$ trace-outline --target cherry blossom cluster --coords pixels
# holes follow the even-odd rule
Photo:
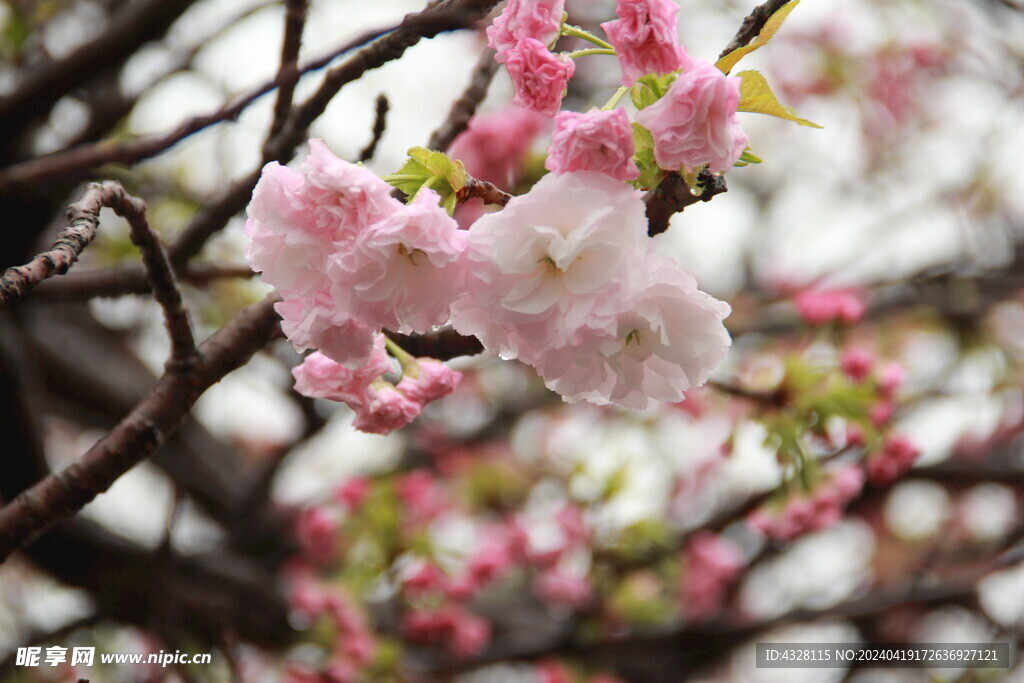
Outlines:
[[[738,578],[745,564],[740,548],[732,542],[709,531],[701,531],[694,535],[683,552],[683,559],[685,570],[680,586],[680,597],[683,611],[691,620],[699,620],[712,616],[720,609],[726,598],[728,587]]]
[[[855,466],[847,466],[836,471],[819,482],[813,491],[806,495],[793,495],[786,499],[784,506],[776,510],[759,509],[748,517],[748,523],[766,536],[779,541],[790,540],[810,531],[816,531],[830,527],[840,520],[847,503],[857,497],[866,482],[863,470]]]
[[[696,193],[701,171],[722,174],[742,159],[748,142],[737,115],[746,78],[726,75],[739,56],[715,63],[689,56],[677,37],[677,5],[670,0],[617,0],[617,19],[602,24],[607,41],[565,22],[564,0],[511,0],[487,31],[488,41],[513,81],[518,112],[506,122],[478,118],[454,146],[488,182],[508,182],[536,134],[553,118],[553,130],[545,166],[550,172],[495,213],[451,215],[471,195],[464,165],[437,152],[410,150],[410,163],[384,181],[362,166],[337,159],[320,140],[311,140],[309,157],[296,169],[267,164],[248,208],[249,262],[280,293],[283,330],[298,351],[315,350],[294,373],[299,393],[345,402],[355,411],[354,427],[383,435],[412,421],[427,403],[451,392],[459,376],[426,359],[411,359],[382,333],[427,334],[445,324],[479,340],[487,351],[528,364],[564,399],[644,409],[653,401],[679,402],[724,359],[731,341],[723,323],[731,308],[699,290],[695,280],[652,246],[642,190],[654,187],[666,174],[679,173]],[[582,112],[561,111],[562,98],[576,58],[591,54],[615,54],[621,68],[623,86],[603,108]],[[552,52],[561,35],[581,38],[599,46],[567,54]],[[402,363],[402,378],[397,384],[389,380],[389,360],[382,344]],[[628,91],[638,111],[633,122],[618,102]],[[410,197],[407,203],[393,197],[390,183]],[[764,88],[751,102],[775,100]]]
[[[310,663],[290,663],[286,670],[287,680],[297,683],[347,683],[361,680],[361,673],[374,658],[378,647],[377,639],[361,611],[342,593],[321,583],[307,567],[300,563],[294,563],[285,568],[285,575],[288,581],[290,604],[294,612],[309,623],[324,619],[331,627],[334,635],[331,648],[325,661],[314,666]]]
[[[670,0],[617,0],[617,19],[601,24],[608,38],[608,43],[575,27],[562,25],[564,0],[512,0],[487,31],[489,45],[496,50],[496,61],[504,64],[514,86],[516,104],[554,118],[556,127],[547,167],[554,171],[597,170],[623,181],[637,179],[638,171],[631,159],[634,153],[633,134],[624,108],[583,113],[559,112],[567,84],[575,72],[573,58],[594,52],[616,54],[620,65],[623,87],[632,86],[645,76],[676,76],[665,94],[638,114],[635,120],[653,135],[655,160],[663,170],[695,172],[706,165],[713,173],[725,173],[742,155],[748,143],[736,113],[740,98],[740,78],[727,76],[710,61],[689,56],[679,41],[676,17],[680,7]],[[566,54],[550,50],[561,34],[579,37],[603,47]]]

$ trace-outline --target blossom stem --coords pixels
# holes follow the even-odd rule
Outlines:
[[[613,55],[617,54],[614,49],[598,48],[589,48],[568,53],[567,56],[573,59],[580,57],[599,54]]]
[[[611,44],[595,36],[582,28],[568,24],[564,24],[562,28],[561,35],[568,36],[577,37],[603,48],[610,49],[614,55],[614,49]]]
[[[616,91],[606,104],[602,107],[602,111],[610,111],[615,108],[623,96],[628,92],[629,88],[626,86],[622,86]]]
[[[386,347],[390,354],[398,360],[401,366],[404,375],[410,373],[415,377],[418,373],[418,363],[414,357],[406,351],[394,341],[385,334],[384,339]]]

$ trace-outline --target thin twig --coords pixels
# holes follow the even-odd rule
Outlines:
[[[470,83],[460,97],[453,103],[446,121],[431,135],[428,145],[429,150],[446,151],[458,135],[467,129],[470,120],[485,97],[491,83],[499,68],[492,49],[487,48],[481,54],[471,76]]]
[[[366,162],[372,159],[376,151],[378,145],[386,129],[387,121],[387,114],[389,110],[389,102],[387,96],[383,93],[378,95],[375,104],[375,116],[372,131],[372,138],[365,148],[361,151],[357,161],[362,162]]]
[[[286,74],[296,69],[307,15],[308,5],[307,0],[285,0],[286,9],[285,14],[284,32],[278,77],[283,82],[278,89],[273,118],[267,137],[267,142],[274,138],[283,127],[291,110],[296,81],[284,78]]]
[[[146,216],[146,208],[143,201],[127,194],[117,184],[116,203],[111,208],[129,222],[132,242],[140,249],[148,280],[156,300],[163,310],[166,327],[172,344],[172,352],[168,363],[192,363],[196,359],[197,351],[188,312],[164,250],[157,236],[150,226]]]
[[[458,193],[458,201],[463,202],[473,198],[480,198],[487,204],[496,204],[504,207],[514,196],[502,190],[492,183],[468,176],[466,185]]]
[[[0,189],[15,186],[26,186],[51,178],[77,178],[91,169],[107,163],[116,162],[129,165],[160,154],[195,133],[221,122],[235,119],[256,100],[283,85],[297,82],[300,76],[323,68],[336,58],[371,42],[396,29],[389,27],[364,33],[325,56],[315,60],[298,69],[290,69],[214,112],[186,120],[171,132],[120,143],[113,143],[107,140],[56,153],[9,167],[0,172]]]
[[[65,277],[49,279],[33,290],[32,305],[86,300],[98,297],[114,297],[145,294],[151,291],[145,270],[138,263],[127,263],[111,268],[77,268]],[[180,282],[199,287],[205,286],[218,280],[234,278],[251,278],[255,273],[247,266],[220,266],[208,263],[189,264],[185,270],[176,270],[176,276]]]

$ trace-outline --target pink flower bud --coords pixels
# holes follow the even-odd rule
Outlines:
[[[550,117],[558,113],[568,82],[575,72],[575,64],[571,58],[561,55],[552,54],[544,43],[532,38],[525,38],[508,52],[506,64],[506,69],[512,81],[515,92],[514,103]]]
[[[335,498],[339,501],[343,503],[351,510],[357,509],[370,493],[371,486],[369,481],[362,477],[351,477],[341,484],[337,489],[335,493]]]
[[[443,363],[427,358],[418,358],[417,362],[419,366],[419,374],[415,377],[407,375],[403,377],[397,387],[407,398],[424,406],[453,392],[461,380],[462,374],[451,369]]]
[[[845,350],[842,356],[841,365],[843,372],[855,382],[860,382],[867,378],[871,371],[874,361],[872,354],[863,348],[853,347]]]
[[[876,428],[880,428],[889,423],[894,413],[894,405],[889,401],[885,400],[877,403],[869,409],[869,417]]]
[[[540,574],[534,583],[534,593],[541,601],[576,609],[586,606],[592,598],[593,592],[589,577],[584,574],[572,574],[553,568],[547,570]]]
[[[324,509],[319,507],[311,507],[302,511],[296,521],[295,531],[298,542],[304,553],[316,562],[325,562],[331,559],[335,548],[337,537],[337,521],[334,516]]]
[[[381,381],[377,386],[370,386],[365,393],[366,403],[357,410],[352,424],[356,429],[369,433],[385,435],[406,425],[419,416],[423,405],[408,398],[393,386]]]
[[[896,362],[887,365],[883,371],[879,381],[879,388],[882,393],[888,397],[892,397],[902,385],[906,378],[906,371],[902,365]]]
[[[805,322],[812,325],[818,325],[836,322],[842,322],[846,324],[854,324],[860,321],[866,311],[866,307],[858,294],[849,290],[821,290],[800,292],[793,300],[798,313]]]

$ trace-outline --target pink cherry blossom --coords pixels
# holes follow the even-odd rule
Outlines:
[[[406,425],[417,417],[422,410],[422,405],[408,398],[389,383],[379,380],[368,388],[364,396],[364,404],[357,409],[352,425],[357,429],[364,432],[385,435]]]
[[[352,369],[364,366],[368,362],[373,350],[375,330],[352,318],[326,291],[318,291],[311,296],[289,299],[275,304],[275,310],[282,318],[282,330],[298,352],[310,349],[320,349],[325,356]]]
[[[638,270],[647,276],[646,285],[633,305],[618,314],[611,329],[579,331],[571,345],[549,351],[534,365],[548,386],[570,402],[585,400],[600,404],[611,403],[633,409],[645,409],[652,400],[679,402],[687,390],[704,383],[710,373],[726,356],[731,340],[722,322],[731,310],[729,306],[699,290],[693,277],[678,268],[672,259],[652,250]]]
[[[479,653],[490,640],[491,630],[488,622],[460,607],[448,605],[434,610],[421,609],[408,611],[403,617],[402,630],[411,641],[429,644],[445,644],[451,654],[462,660]]]
[[[398,389],[412,400],[425,405],[451,394],[461,381],[462,376],[460,372],[453,370],[443,363],[427,358],[417,358],[418,373],[415,377],[408,374],[404,375],[398,385]]]
[[[893,397],[906,379],[907,374],[903,365],[897,362],[891,362],[883,370],[878,382],[880,391],[887,397]]]
[[[575,573],[556,568],[549,568],[540,574],[534,582],[533,592],[542,602],[578,609],[587,605],[593,597],[593,589],[588,576],[584,573]]]
[[[443,586],[444,574],[433,562],[424,561],[407,576],[402,580],[402,587],[410,596],[417,597],[434,592],[439,592]]]
[[[874,363],[874,357],[870,352],[862,348],[856,347],[851,347],[844,351],[841,358],[841,367],[844,373],[851,379],[856,382],[861,382],[869,376]]]
[[[575,64],[572,59],[566,56],[552,53],[545,44],[533,38],[524,38],[507,54],[506,69],[513,83],[515,93],[513,103],[550,117],[554,116],[559,110],[568,82],[575,72]]]
[[[392,369],[392,364],[386,352],[383,336],[377,335],[367,364],[353,371],[337,363],[319,352],[312,353],[291,371],[296,380],[295,388],[298,393],[313,398],[323,398],[336,401],[343,401],[355,410],[364,403],[366,392],[372,382]]]
[[[502,211],[481,217],[470,232],[466,255],[469,284],[465,295],[452,306],[452,322],[460,332],[477,336],[486,348],[506,358],[519,358],[534,364],[550,347],[565,345],[584,324],[594,327],[613,326],[615,314],[628,307],[629,286],[648,246],[644,205],[638,192],[600,173],[577,172],[543,177],[527,194],[513,198]]]
[[[631,86],[641,77],[649,73],[666,74],[680,68],[685,53],[679,43],[676,16],[680,8],[670,0],[617,0],[616,7],[618,19],[601,24],[617,54],[622,71],[622,85]]]
[[[886,485],[891,483],[909,471],[921,454],[920,449],[908,438],[900,434],[894,434],[887,437],[881,451],[870,455],[867,460],[867,475],[872,484],[879,486]]]
[[[336,546],[338,527],[337,519],[325,509],[320,507],[312,507],[304,510],[300,513],[296,521],[295,531],[298,542],[304,553],[316,562],[324,562],[330,559]]]
[[[680,588],[680,595],[684,611],[690,618],[701,619],[710,616],[721,608],[728,586],[736,579],[744,565],[742,553],[739,547],[730,541],[711,532],[701,531],[694,535],[684,552],[686,570]]]
[[[549,118],[525,108],[510,106],[502,110],[485,114],[477,114],[470,121],[467,129],[455,139],[449,150],[449,157],[462,161],[470,174],[476,178],[494,183],[503,188],[510,187],[519,175],[527,155],[534,141],[547,125]]]
[[[462,284],[460,255],[464,247],[465,234],[439,205],[437,196],[431,189],[420,192],[412,203],[405,205],[396,202],[389,216],[367,225],[357,236],[351,251],[341,251],[331,257],[328,271],[332,280],[332,294],[355,318],[376,329],[385,328],[405,333],[429,331],[433,326],[445,323],[449,315],[449,306]]]
[[[335,498],[341,502],[348,508],[352,510],[359,508],[369,495],[371,490],[371,484],[369,480],[363,477],[352,477],[345,480],[335,491]]]
[[[545,166],[556,174],[577,171],[594,171],[603,173],[621,181],[634,180],[640,173],[632,157],[634,152],[633,131],[625,110],[620,108],[611,111],[594,110],[586,113],[560,112],[555,118],[555,127]]]
[[[488,45],[497,51],[495,58],[497,62],[504,63],[508,58],[508,53],[521,41],[526,38],[534,39],[546,46],[551,44],[560,33],[564,10],[565,0],[509,0],[504,10],[487,29]]]
[[[740,78],[726,76],[711,62],[686,56],[683,65],[683,71],[663,97],[637,114],[635,120],[653,133],[655,160],[661,168],[673,171],[683,169],[693,171],[705,165],[714,173],[724,173],[739,159],[746,147],[748,138],[742,129],[737,114],[740,92]]]
[[[794,303],[801,318],[810,325],[828,324],[834,322],[841,322],[847,324],[854,324],[860,321],[866,311],[866,307],[860,295],[853,290],[841,289],[826,289],[822,290],[809,290],[799,293],[794,299]]]
[[[443,491],[434,476],[425,470],[419,469],[402,476],[395,482],[395,490],[405,507],[405,512],[410,521],[417,523],[428,523],[448,507]]]

